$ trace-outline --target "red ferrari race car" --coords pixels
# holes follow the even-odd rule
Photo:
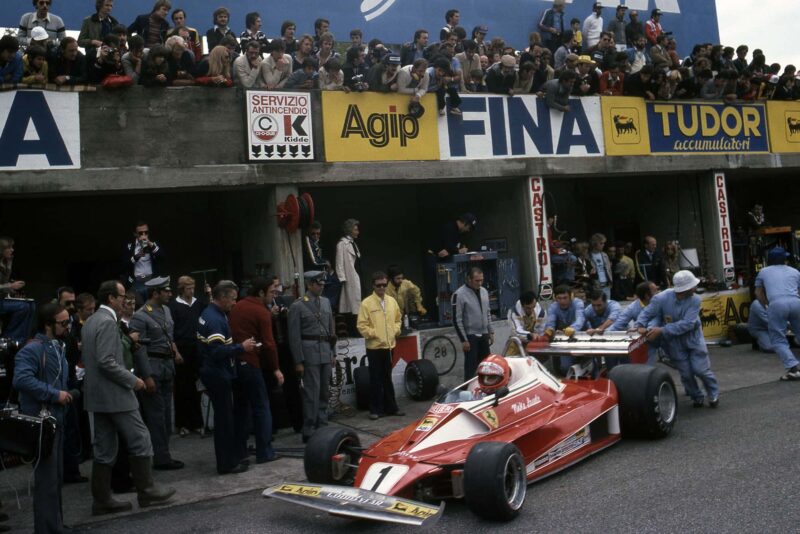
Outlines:
[[[266,489],[263,495],[346,516],[425,526],[439,519],[444,509],[443,499],[463,498],[470,510],[482,518],[505,521],[517,516],[523,504],[528,484],[555,473],[619,441],[622,436],[658,438],[669,435],[677,416],[677,397],[674,382],[664,367],[624,364],[612,368],[607,377],[592,378],[592,373],[570,372],[570,378],[558,379],[538,359],[555,355],[587,356],[593,360],[639,354],[645,342],[641,337],[618,333],[597,336],[578,335],[568,338],[559,335],[548,345],[528,344],[525,356],[504,358],[510,371],[508,384],[490,395],[483,395],[476,377],[441,395],[422,418],[363,449],[353,430],[335,426],[323,427],[314,434],[305,449],[304,466],[309,483],[286,483]]]

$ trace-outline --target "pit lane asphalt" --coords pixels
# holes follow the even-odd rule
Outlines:
[[[800,384],[771,381],[744,387],[723,394],[719,409],[693,409],[686,397],[679,398],[679,419],[670,437],[657,441],[624,441],[548,479],[528,487],[527,500],[518,519],[501,525],[484,521],[471,514],[462,502],[448,502],[443,517],[433,529],[437,532],[469,532],[493,530],[505,532],[733,532],[797,532],[798,500],[800,493],[798,454]],[[336,534],[405,532],[415,528],[336,518],[317,511],[261,497],[259,490],[228,497],[148,512],[85,526],[76,532],[129,533],[153,532],[176,533],[203,532],[235,532],[239,534],[262,532],[322,532]]]

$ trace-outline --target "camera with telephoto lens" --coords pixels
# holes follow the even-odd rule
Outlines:
[[[359,74],[352,77],[351,79],[354,83],[353,84],[353,89],[358,92],[362,92],[366,90],[367,87],[364,81],[364,74]]]

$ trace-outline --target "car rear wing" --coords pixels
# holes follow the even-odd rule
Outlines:
[[[600,356],[613,357],[630,357],[633,363],[644,363],[647,359],[647,350],[645,344],[645,337],[639,333],[621,332],[606,332],[602,334],[591,335],[583,332],[578,332],[570,336],[561,334],[555,335],[549,343],[541,343],[535,342],[529,343],[526,349],[528,354],[538,356],[555,356],[596,357]]]

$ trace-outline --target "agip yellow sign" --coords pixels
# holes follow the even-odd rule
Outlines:
[[[647,155],[651,154],[647,113],[643,99],[632,97],[602,97],[601,102],[606,150],[606,154],[610,156],[629,155]]]
[[[436,101],[434,95],[426,95],[421,102],[426,111],[422,117],[418,119],[407,114],[410,96],[404,95],[372,93],[346,93],[335,91],[323,91],[322,96],[323,126],[325,143],[325,160],[330,162],[365,161],[439,160],[439,145]]]
[[[771,152],[776,153],[795,153],[800,152],[800,101],[769,101],[767,104],[767,111],[770,134],[771,148]]]

